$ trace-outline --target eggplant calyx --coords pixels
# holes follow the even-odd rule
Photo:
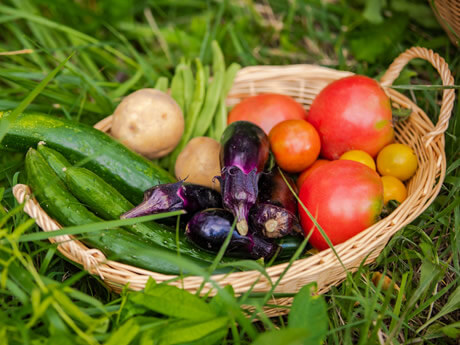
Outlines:
[[[255,205],[251,211],[251,225],[255,231],[260,233],[268,238],[280,238],[292,232],[293,228],[297,226],[298,222],[297,217],[290,211],[282,207],[267,203],[260,203]]]
[[[165,184],[156,186],[149,189],[144,193],[144,201],[137,206],[120,216],[121,219],[138,217],[147,215],[180,210],[184,209],[184,201],[181,195],[181,190],[183,186],[184,180],[182,180],[175,183]]]
[[[267,232],[271,233],[273,232],[277,229],[278,225],[278,221],[274,219],[270,219],[266,222],[265,222],[264,226]]]

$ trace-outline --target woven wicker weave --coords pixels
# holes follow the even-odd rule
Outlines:
[[[439,22],[442,26],[448,35],[451,41],[458,46],[460,45],[460,0],[429,0],[432,8]]]
[[[420,58],[427,60],[435,67],[441,76],[444,85],[453,85],[453,79],[446,63],[440,56],[424,48],[412,48],[402,54],[395,60],[381,80],[381,84],[396,105],[413,110],[409,120],[397,125],[395,129],[397,141],[410,145],[415,151],[418,158],[419,167],[415,175],[408,183],[408,198],[390,215],[346,242],[336,246],[336,250],[347,270],[354,271],[365,259],[365,263],[371,263],[377,257],[393,234],[412,221],[426,209],[438,194],[445,176],[446,162],[444,148],[444,132],[447,128],[455,97],[453,89],[444,89],[438,123],[434,126],[424,112],[402,94],[388,88],[397,77],[402,69],[411,59]],[[275,92],[291,95],[308,109],[314,97],[325,86],[332,81],[352,74],[312,65],[292,65],[290,66],[259,66],[243,68],[238,74],[228,98],[228,104],[235,104],[245,97],[264,92]],[[128,282],[131,289],[142,290],[150,276],[158,282],[169,281],[175,277],[148,271],[105,259],[104,255],[97,249],[89,249],[79,242],[66,235],[50,238],[50,242],[60,242],[58,249],[64,256],[81,265],[91,273],[99,275],[109,287],[118,292]],[[297,260],[283,276],[275,292],[294,293],[307,283],[317,281],[320,294],[344,280],[346,272],[330,248],[308,258]],[[232,284],[236,293],[244,293],[253,285],[253,292],[267,292],[272,287],[268,279],[256,271],[245,271],[222,275],[216,275],[211,278],[221,286]],[[44,231],[55,231],[61,227],[43,211],[35,200],[30,198],[30,191],[26,185],[16,185],[12,191],[19,202],[25,201],[24,209]],[[202,283],[202,277],[190,276],[181,280],[174,280],[169,283],[191,291],[196,291]],[[277,281],[283,273],[288,263],[266,268],[272,282]],[[96,127],[105,131],[110,130],[111,118],[109,117],[98,123]],[[291,298],[282,298],[271,301],[280,306],[290,305]],[[285,309],[273,308],[267,311],[268,316],[286,312]],[[208,282],[202,292],[216,292]]]

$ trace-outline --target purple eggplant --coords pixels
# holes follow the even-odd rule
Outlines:
[[[199,212],[194,215],[188,223],[186,227],[186,236],[195,244],[205,250],[213,252],[218,252],[232,229],[234,218],[231,212],[223,209],[208,209]],[[267,241],[253,234],[249,234],[245,236],[240,235],[237,231],[233,231],[230,241],[225,253],[226,256],[233,257],[256,259],[263,258],[268,260],[273,256],[278,249],[278,245]]]
[[[204,186],[192,184],[185,184],[183,180],[174,183],[158,185],[149,189],[144,192],[144,199],[142,203],[122,215],[121,218],[131,218],[153,214],[181,210],[185,210],[188,214],[192,214],[200,210],[211,208],[221,207],[222,203],[222,198],[218,192],[210,188]]]
[[[260,233],[269,238],[279,238],[291,233],[293,231],[299,231],[300,227],[298,219],[296,215],[297,209],[297,203],[293,194],[284,180],[278,169],[274,169],[273,171],[267,174],[263,174],[259,182],[259,187],[258,202],[251,210],[250,216],[251,226],[254,231]],[[292,179],[286,175],[284,175],[293,190],[297,192],[296,185]]]
[[[248,232],[248,221],[249,211],[256,202],[258,193],[258,183],[260,175],[263,171],[269,156],[269,141],[267,136],[261,128],[254,124],[246,121],[238,121],[230,124],[225,130],[221,139],[221,148],[220,155],[221,175],[220,179],[223,202],[224,207],[232,212],[237,219],[237,223],[236,227],[240,235],[246,235]]]

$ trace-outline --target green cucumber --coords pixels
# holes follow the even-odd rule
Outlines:
[[[108,184],[97,175],[85,168],[76,167],[72,167],[65,170],[65,181],[68,188],[72,194],[92,211],[104,219],[108,220],[119,219],[121,215],[134,207],[135,206],[125,198],[113,187]],[[171,235],[171,231],[167,232]]]
[[[295,252],[302,243],[304,239],[304,237],[299,235],[288,235],[286,236],[275,240],[275,241],[281,248],[281,250],[277,257],[277,260],[281,260],[283,261],[287,259],[290,259]],[[309,246],[308,243],[304,251],[305,252]]]
[[[37,151],[44,157],[48,164],[63,182],[65,182],[66,175],[65,174],[65,170],[71,166],[67,159],[63,155],[56,151],[45,146],[45,142],[39,142],[37,147]]]
[[[27,153],[25,162],[29,185],[40,204],[49,215],[64,226],[69,226],[103,222],[103,220],[95,215],[86,208],[71,194],[40,153],[31,148]],[[102,231],[86,233],[81,241],[91,247],[101,250],[107,257],[124,263],[156,272],[168,274],[179,274],[180,270],[176,265],[157,257],[154,252],[169,253],[173,252],[160,247],[151,241],[121,228],[116,228]],[[208,267],[210,263],[191,259],[202,267]]]
[[[87,169],[83,168],[72,167],[66,170],[66,183],[71,193],[91,210],[106,220],[118,219],[124,213],[135,207],[119,193],[116,189],[109,185],[102,179]],[[175,250],[179,249],[181,255],[187,256],[206,261],[210,263],[214,261],[215,256],[198,248],[189,242],[181,232],[177,242],[175,234],[169,227],[153,222],[141,223],[126,227],[132,232],[148,239],[159,245],[171,250]]]
[[[127,199],[136,204],[142,201],[143,192],[154,185],[173,182],[174,178],[167,172],[150,161],[135,153],[108,135],[88,125],[52,116],[34,113],[23,113],[10,123],[6,134],[0,144],[0,149],[25,152],[31,147],[35,147],[40,141],[44,141],[48,147],[56,150],[62,154],[73,164],[83,161],[83,166],[94,172],[108,183],[118,189]],[[0,118],[8,118],[8,112],[0,112]]]

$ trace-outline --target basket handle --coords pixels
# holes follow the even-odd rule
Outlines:
[[[407,50],[398,56],[389,67],[381,79],[380,84],[385,87],[391,86],[393,82],[399,75],[402,70],[409,61],[416,58],[421,58],[431,63],[441,76],[443,86],[454,85],[454,78],[453,78],[448,65],[442,57],[430,49],[419,47],[414,47]],[[426,145],[429,145],[433,139],[439,135],[441,135],[447,130],[455,99],[455,89],[444,89],[443,92],[442,102],[438,121],[433,130],[425,135]]]

